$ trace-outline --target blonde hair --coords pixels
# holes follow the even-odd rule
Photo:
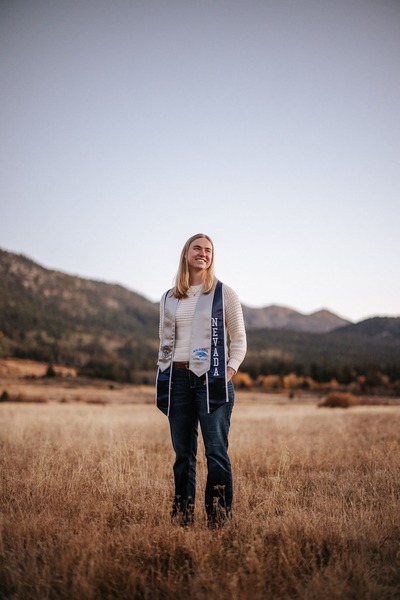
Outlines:
[[[190,246],[196,239],[205,238],[211,243],[212,251],[211,263],[203,273],[203,293],[207,294],[212,290],[215,284],[214,267],[214,245],[212,239],[207,235],[202,233],[198,233],[189,238],[184,245],[181,253],[178,271],[175,280],[175,287],[173,293],[175,297],[180,299],[189,297],[187,293],[190,286],[190,276],[187,258],[187,253]]]

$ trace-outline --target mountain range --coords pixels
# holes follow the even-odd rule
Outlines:
[[[158,346],[158,329],[159,305],[120,285],[90,280],[47,269],[27,257],[0,249],[0,356],[19,356],[81,365],[90,360],[113,360],[133,364],[142,369],[153,368]],[[295,355],[301,354],[302,348],[314,348],[313,355],[316,360],[321,343],[343,355],[350,350],[369,348],[372,358],[377,348],[387,348],[391,358],[400,349],[400,318],[378,317],[353,324],[326,309],[307,315],[286,307],[274,306],[255,308],[242,306],[248,334],[250,353],[267,351]]]
[[[8,317],[13,306],[13,313],[21,315],[21,308],[30,306],[31,311],[24,311],[24,319],[28,314],[40,316],[40,308],[52,308],[79,323],[97,321],[100,317],[107,322],[111,317],[115,328],[124,327],[128,325],[142,330],[147,321],[152,327],[155,316],[158,318],[158,303],[153,303],[141,295],[119,285],[90,280],[45,268],[27,257],[6,251],[0,249],[1,300],[0,309],[8,311]],[[319,333],[331,331],[350,322],[327,310],[323,310],[307,315],[287,307],[271,305],[261,308],[243,307],[246,329],[272,328]]]
[[[243,305],[243,312],[247,330],[251,330],[263,328],[274,329],[279,329],[317,333],[323,333],[331,331],[343,326],[350,324],[350,322],[325,309],[309,314],[303,314],[293,309],[282,306],[271,305],[263,308],[251,308]]]

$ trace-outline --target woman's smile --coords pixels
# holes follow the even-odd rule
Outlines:
[[[187,259],[189,268],[207,268],[211,264],[212,258],[212,247],[209,241],[205,238],[198,238],[190,245],[187,254]]]

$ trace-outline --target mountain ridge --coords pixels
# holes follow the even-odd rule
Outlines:
[[[285,329],[295,331],[303,331],[313,333],[325,333],[346,325],[350,324],[350,321],[339,316],[327,309],[321,309],[309,314],[303,313],[294,309],[289,307],[273,304],[260,308],[253,308],[243,305],[243,309],[246,325],[249,330],[262,328],[279,329]]]

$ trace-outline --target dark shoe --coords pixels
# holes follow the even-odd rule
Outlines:
[[[232,524],[232,511],[219,507],[218,511],[215,511],[207,517],[207,524],[208,528],[213,529],[220,529],[230,527]]]

